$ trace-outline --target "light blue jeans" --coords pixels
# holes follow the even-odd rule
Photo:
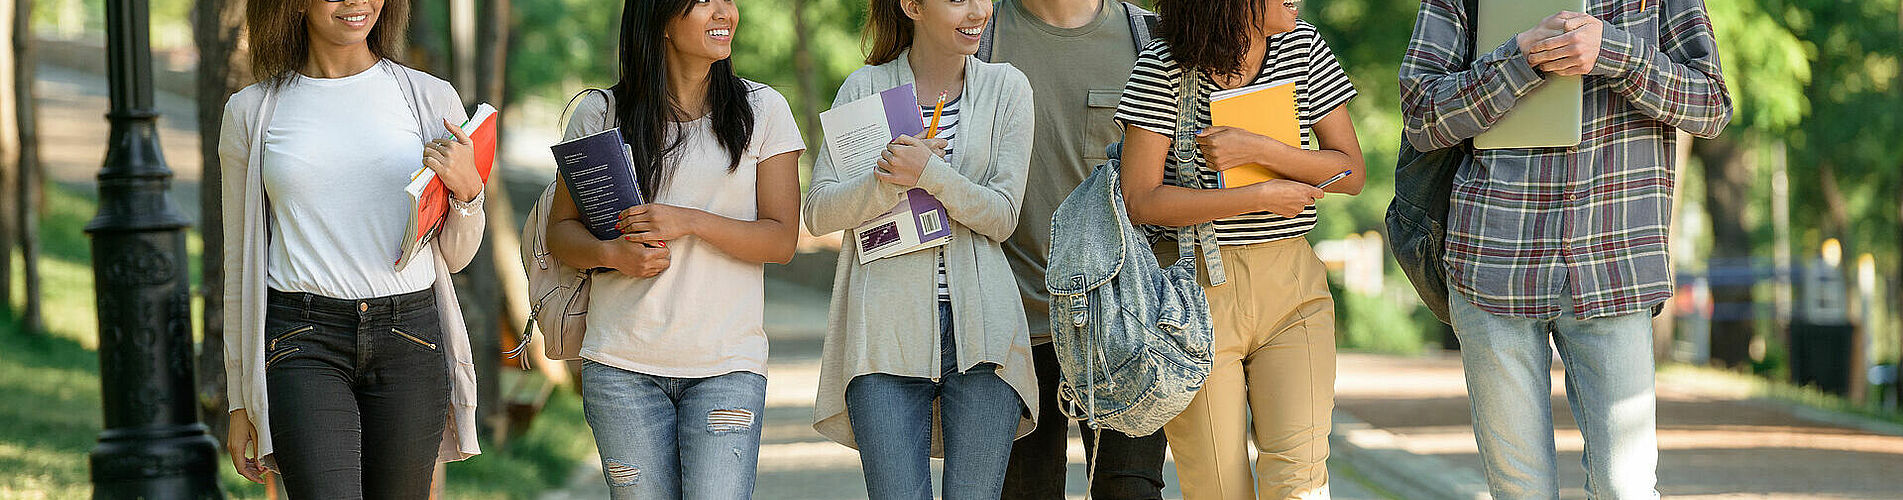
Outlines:
[[[603,472],[613,499],[748,499],[753,493],[761,436],[760,416],[763,412],[767,379],[752,372],[734,372],[709,378],[689,379],[652,376],[584,360],[581,379],[585,419],[593,431],[602,460]]]
[[[939,429],[944,445],[943,500],[995,500],[1000,498],[1019,417],[1025,408],[1012,388],[996,374],[997,365],[985,363],[959,373],[951,330],[950,305],[940,303],[941,375],[937,380],[875,373],[857,376],[849,382],[846,395],[849,418],[859,450],[870,500],[932,500],[930,454],[933,432],[933,407],[940,410]]]
[[[1655,499],[1657,449],[1651,317],[1643,313],[1588,320],[1575,319],[1569,312],[1550,320],[1498,316],[1476,308],[1461,292],[1450,291],[1450,315],[1460,343],[1475,435],[1493,499],[1553,499],[1560,498],[1550,393],[1551,346],[1556,345],[1565,369],[1565,386],[1572,413],[1584,439],[1583,465],[1586,471],[1588,496],[1597,499]],[[1571,311],[1571,299],[1562,299],[1561,310]]]

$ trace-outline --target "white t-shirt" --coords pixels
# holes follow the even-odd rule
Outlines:
[[[429,289],[435,278],[434,252],[427,251],[400,273],[394,267],[411,208],[404,190],[413,172],[422,166],[422,137],[412,107],[407,103],[393,74],[377,65],[358,74],[329,80],[298,75],[280,91],[279,101],[264,136],[262,177],[269,208],[268,287],[344,299],[375,298]]]
[[[764,299],[763,265],[738,260],[694,236],[667,242],[671,267],[653,278],[640,279],[616,271],[593,275],[586,335],[580,353],[581,357],[610,366],[649,375],[679,378],[704,378],[739,371],[766,374],[768,343],[763,329]],[[708,117],[682,124],[686,138],[675,154],[678,161],[667,183],[654,198],[656,203],[698,209],[731,219],[757,220],[756,185],[758,163],[763,159],[805,148],[789,105],[781,94],[766,85],[748,82],[755,126],[736,170],[728,172],[729,155],[717,142]],[[600,130],[606,101],[592,93],[579,104],[574,119],[590,132]]]

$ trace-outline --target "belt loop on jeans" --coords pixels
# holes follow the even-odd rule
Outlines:
[[[309,321],[313,319],[312,308],[312,303],[314,294],[306,293],[298,293],[303,302],[301,309],[302,319]]]

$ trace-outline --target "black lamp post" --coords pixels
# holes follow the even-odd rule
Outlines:
[[[164,161],[156,132],[149,38],[148,0],[106,0],[111,109],[108,115],[111,124],[107,157],[98,178],[99,212],[85,229],[91,235],[97,311],[104,428],[90,457],[95,499],[223,498],[215,475],[217,447],[198,418],[193,383],[193,346],[184,232],[189,223],[168,195],[171,174]]]

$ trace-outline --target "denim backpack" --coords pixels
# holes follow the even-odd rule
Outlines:
[[[1108,160],[1067,197],[1054,212],[1046,284],[1051,296],[1051,327],[1062,380],[1058,386],[1064,414],[1095,429],[1108,428],[1134,436],[1151,435],[1186,408],[1204,383],[1211,366],[1212,321],[1202,286],[1198,284],[1194,248],[1200,247],[1206,257],[1217,252],[1211,224],[1178,228],[1178,260],[1160,269],[1146,235],[1129,221],[1120,187],[1120,145],[1112,144],[1107,151]],[[1172,154],[1178,157],[1178,179],[1196,179],[1194,161],[1195,97],[1194,72],[1186,72]],[[1223,282],[1219,257],[1205,258],[1214,284]]]
[[[1404,138],[1399,149],[1394,185],[1395,195],[1385,215],[1389,249],[1426,307],[1442,322],[1450,324],[1449,295],[1443,263],[1447,219],[1450,208],[1452,184],[1459,168],[1474,155],[1471,139],[1451,147],[1430,151],[1418,151]],[[1474,60],[1477,0],[1465,0],[1462,4],[1468,19],[1465,45],[1468,61]]]

